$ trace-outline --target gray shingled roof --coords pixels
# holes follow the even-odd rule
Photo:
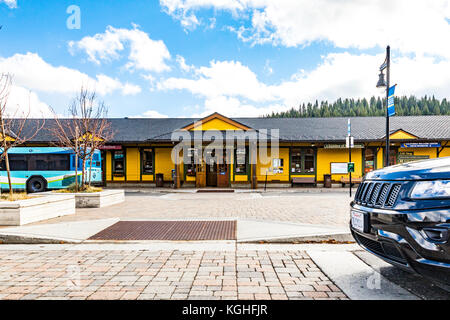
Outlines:
[[[337,118],[232,118],[232,119],[256,130],[267,129],[279,129],[280,139],[287,141],[343,141],[347,135],[347,117]],[[184,127],[200,119],[192,118],[110,118],[115,135],[112,142],[123,142],[170,141],[172,132]],[[390,126],[391,132],[401,129],[414,135],[423,140],[450,140],[450,116],[395,116],[390,118]],[[352,134],[357,141],[373,141],[382,139],[385,135],[385,117],[352,117],[351,121],[352,125]],[[51,129],[54,125],[54,119],[47,119],[45,128],[34,138],[32,142],[47,142],[52,140]],[[29,125],[33,128],[33,122],[39,121],[33,118]]]

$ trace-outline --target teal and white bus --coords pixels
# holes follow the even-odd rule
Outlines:
[[[8,154],[12,184],[13,189],[21,189],[31,193],[44,191],[48,189],[58,189],[65,188],[75,182],[75,155],[72,150],[66,148],[52,147],[14,147],[9,150]],[[91,182],[97,184],[102,182],[102,173],[101,154],[99,150],[94,151],[91,170],[89,160],[86,161],[85,178],[88,182],[89,172],[91,173]],[[4,159],[0,164],[0,181],[2,189],[9,189],[6,167]],[[78,160],[78,180],[81,181],[82,162]],[[0,154],[4,151],[0,147]]]

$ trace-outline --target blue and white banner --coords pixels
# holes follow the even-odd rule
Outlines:
[[[390,87],[388,93],[388,101],[387,105],[388,111],[388,116],[392,116],[395,115],[394,97],[394,94],[396,85]]]
[[[417,143],[411,142],[413,143],[402,143],[401,146],[403,148],[432,148],[441,147],[441,143],[439,142],[433,142],[423,143],[421,142]]]

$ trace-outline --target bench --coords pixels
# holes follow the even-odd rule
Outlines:
[[[362,178],[360,177],[352,177],[352,187],[355,184],[360,184],[362,182]],[[349,177],[341,177],[341,181],[342,187],[345,187],[345,184],[349,184],[350,182],[350,181]]]
[[[291,185],[298,184],[314,184],[312,185],[316,186],[316,182],[315,177],[293,177],[291,183],[293,184]]]

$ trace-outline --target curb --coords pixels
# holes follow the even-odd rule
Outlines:
[[[9,235],[1,234],[0,237],[0,245],[3,244],[78,244],[82,242],[78,240],[68,239],[58,239],[54,238],[38,237],[13,235]]]
[[[271,238],[245,239],[228,240],[231,241],[236,241],[236,243],[250,243],[248,244],[273,243],[289,244],[296,243],[332,243],[334,244],[355,242],[350,233],[344,233],[342,234],[310,235],[308,236],[291,236]],[[117,241],[111,240],[93,241],[89,240],[85,241],[70,239],[62,239],[41,237],[37,237],[13,235],[0,235],[0,245],[3,244],[69,244],[92,243],[132,243],[137,241]],[[173,241],[163,241],[166,242],[179,242],[184,240],[175,240]]]
[[[292,236],[269,238],[245,239],[237,240],[237,243],[337,243],[350,243],[348,242],[354,243],[355,241],[350,233],[342,233],[340,234],[327,234],[319,235],[297,236]]]

